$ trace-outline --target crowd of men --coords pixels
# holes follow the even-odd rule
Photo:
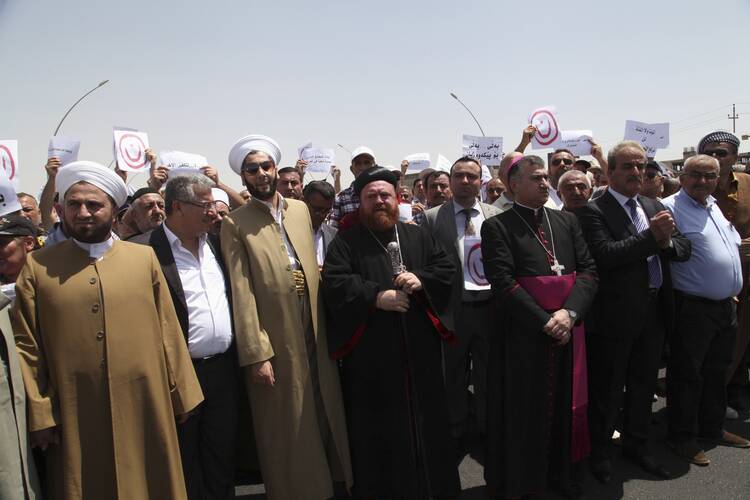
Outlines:
[[[63,165],[53,156],[46,165],[48,179],[38,201],[0,177],[0,353],[3,363],[0,373],[0,499],[233,499],[235,483],[262,482],[270,499],[385,498],[456,498],[461,492],[458,470],[470,435],[476,431],[484,448],[487,491],[493,497],[519,498],[552,490],[572,499],[582,495],[583,462],[600,483],[611,482],[614,449],[655,478],[668,479],[674,474],[650,450],[650,426],[660,367],[666,366],[668,446],[686,462],[707,467],[706,444],[750,449],[750,441],[725,429],[725,421],[750,411],[748,364],[750,309],[746,285],[750,248],[750,175],[735,170],[740,140],[721,130],[706,135],[678,173],[648,158],[640,143],[622,140],[607,152],[592,141],[592,162],[559,148],[545,158],[523,153],[537,130],[527,127],[517,148],[504,156],[496,176],[472,157],[459,157],[448,170],[426,169],[407,184],[408,161],[397,168],[378,167],[375,152],[363,145],[351,153],[352,184],[341,190],[339,169],[332,168],[334,182],[305,181],[305,161],[282,167],[282,148],[266,135],[247,135],[233,145],[227,162],[247,190],[239,193],[220,180],[215,167],[175,176],[147,150],[152,172],[145,188],[129,190],[126,173],[84,160]]]

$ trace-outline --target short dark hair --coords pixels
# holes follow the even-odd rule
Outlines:
[[[325,181],[321,180],[310,181],[304,188],[303,191],[303,195],[306,199],[315,193],[319,194],[323,198],[326,200],[331,200],[335,198],[335,191],[333,186],[329,183]]]
[[[576,158],[576,154],[575,156],[569,149],[565,148],[560,148],[555,150],[550,154],[550,158],[556,154],[563,153],[567,153]]]
[[[449,173],[442,170],[438,170],[431,172],[425,177],[424,181],[424,185],[425,189],[429,189],[430,184],[433,179],[438,177],[442,175],[444,175],[450,178],[450,174]]]
[[[479,172],[481,177],[482,168],[481,164],[477,159],[470,156],[465,155],[456,160],[452,165],[450,169],[450,175],[452,176],[453,169],[457,163],[470,162],[475,163],[479,168]]]
[[[278,174],[289,173],[297,173],[300,178],[302,177],[301,173],[298,168],[294,167],[283,167],[277,171]]]
[[[422,179],[418,177],[417,177],[413,180],[412,184],[412,188],[415,189],[416,189],[416,185],[418,182],[422,182]],[[424,187],[424,184],[423,185]]]

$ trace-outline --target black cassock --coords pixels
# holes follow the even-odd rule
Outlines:
[[[428,476],[432,496],[455,496],[461,491],[449,430],[441,367],[441,341],[451,337],[449,303],[454,265],[443,249],[424,228],[399,222],[397,228],[405,268],[421,280],[424,289],[411,297],[409,310],[404,315],[406,330],[406,346],[404,340],[401,314],[375,309],[376,296],[380,291],[394,289],[391,261],[384,248],[395,239],[395,232],[371,233],[362,223],[340,232],[329,247],[324,265],[322,290],[329,315],[328,342],[332,357],[341,359],[342,381],[354,475],[354,491],[356,495],[398,498],[417,498],[420,478]],[[421,466],[413,460],[416,438],[410,419],[410,401],[417,404],[423,462]]]
[[[511,209],[484,222],[481,232],[484,269],[497,303],[498,328],[491,338],[488,373],[488,448],[485,475],[489,494],[512,497],[544,491],[548,486],[558,489],[567,489],[570,484],[571,462],[572,390],[572,342],[560,346],[542,330],[554,311],[545,311],[517,281],[523,277],[556,276],[551,267],[554,263],[534,234],[551,250],[553,237],[556,258],[564,268],[562,275],[576,273],[575,281],[563,307],[574,311],[582,318],[593,300],[597,286],[596,269],[575,216],[567,212],[546,209],[535,212],[515,204]],[[551,224],[552,236],[547,221]]]

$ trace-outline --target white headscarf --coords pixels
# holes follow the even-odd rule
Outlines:
[[[254,134],[246,136],[238,140],[231,149],[228,158],[230,166],[235,173],[241,176],[241,171],[244,160],[250,151],[260,151],[266,153],[274,161],[274,165],[278,167],[281,161],[281,150],[277,142],[273,139],[267,136]]]
[[[104,166],[94,162],[88,161],[74,161],[60,168],[55,179],[55,188],[61,199],[61,201],[70,187],[79,182],[85,182],[93,185],[101,189],[113,199],[118,207],[124,205],[127,199],[128,193],[126,184],[123,181],[114,171]]]

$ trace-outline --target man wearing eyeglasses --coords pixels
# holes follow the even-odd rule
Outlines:
[[[647,159],[644,148],[636,141],[621,141],[609,151],[607,163],[609,186],[605,193],[579,209],[578,214],[584,235],[599,272],[599,291],[586,322],[589,377],[589,422],[592,450],[590,462],[592,473],[602,484],[611,480],[612,437],[620,409],[625,413],[622,434],[623,455],[647,472],[661,478],[671,478],[671,473],[657,462],[649,450],[649,435],[652,413],[652,399],[656,385],[659,362],[665,335],[672,331],[674,319],[674,301],[669,261],[686,261],[690,256],[690,242],[676,230],[673,218],[660,202],[639,195]],[[623,403],[623,386],[626,390]]]
[[[327,181],[311,181],[305,188],[303,194],[305,203],[307,204],[310,214],[313,232],[316,255],[319,267],[322,268],[328,247],[335,236],[337,232],[336,228],[324,223],[331,212],[335,196],[334,188]]]
[[[234,309],[234,322],[239,363],[246,383],[260,464],[268,499],[326,499],[334,496],[337,488],[351,487],[352,478],[345,418],[337,365],[329,356],[323,303],[319,298],[320,275],[313,240],[310,213],[304,202],[285,198],[277,192],[277,167],[281,160],[281,149],[274,139],[260,135],[249,135],[237,141],[229,153],[230,167],[239,175],[252,196],[248,203],[229,214],[222,222],[221,245],[231,282],[234,302],[243,306]]]
[[[549,156],[549,180],[550,184],[549,191],[549,199],[554,202],[556,208],[562,210],[564,206],[563,202],[558,192],[558,184],[561,176],[566,172],[573,169],[575,157],[568,149],[557,149]]]
[[[688,159],[680,176],[682,188],[679,192],[665,199],[664,204],[673,214],[677,228],[692,242],[692,252],[689,261],[671,263],[674,286],[677,318],[675,334],[668,339],[671,347],[667,375],[667,410],[669,426],[668,444],[679,456],[696,465],[705,466],[710,463],[698,439],[714,444],[742,448],[750,448],[750,442],[724,429],[726,402],[726,376],[736,341],[737,325],[735,298],[741,290],[743,282],[739,252],[740,236],[724,216],[711,195],[719,181],[719,160],[706,155],[698,155]]]
[[[737,163],[740,140],[729,132],[717,131],[704,136],[698,144],[698,153],[714,157],[719,161],[720,169],[718,183],[713,195],[724,216],[732,223],[742,239],[740,253],[743,269],[743,276],[747,278],[750,259],[750,175],[733,171],[732,167]],[[736,346],[728,375],[729,381],[727,397],[729,407],[727,411],[729,418],[738,418],[737,412],[747,412],[750,408],[750,380],[748,376],[748,352],[747,348],[750,338],[750,314],[743,313],[743,303],[748,299],[748,287],[746,282],[740,295],[738,314],[740,322]]]
[[[238,424],[238,371],[234,349],[229,286],[216,240],[212,240],[208,235],[218,217],[216,204],[212,193],[213,181],[201,174],[187,174],[174,176],[165,185],[164,200],[158,195],[166,214],[165,222],[149,232],[134,238],[130,241],[151,245],[161,265],[205,401],[188,420],[177,427],[183,473],[189,499],[230,499],[234,492],[235,452]]]

